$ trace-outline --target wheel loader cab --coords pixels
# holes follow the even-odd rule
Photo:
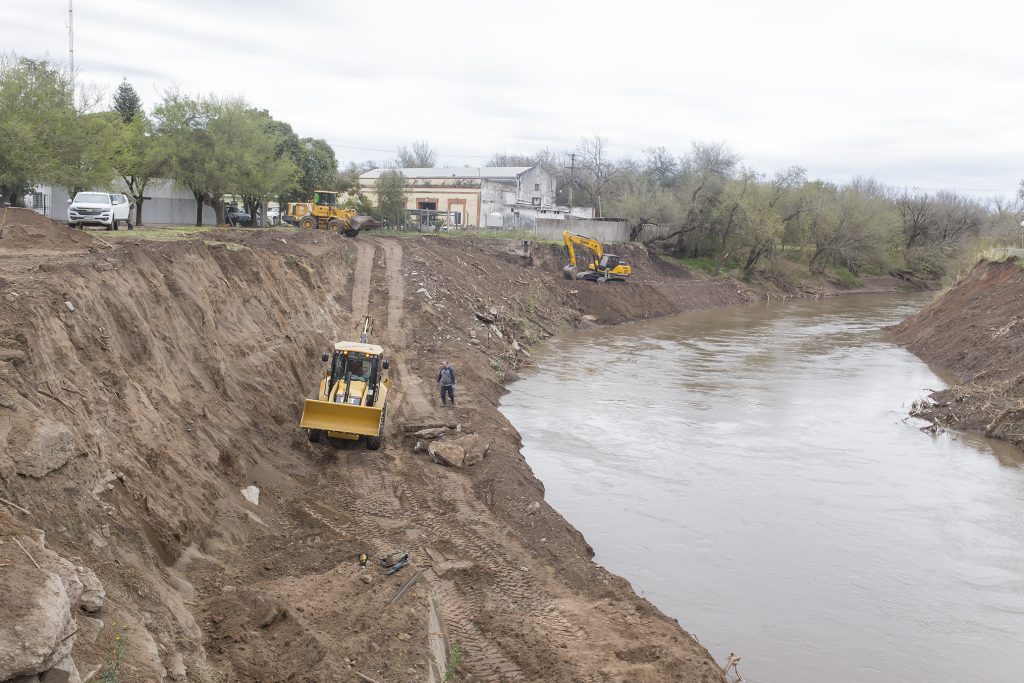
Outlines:
[[[348,405],[373,406],[377,398],[377,389],[379,382],[379,373],[381,363],[380,354],[372,352],[380,348],[367,344],[358,344],[365,350],[357,350],[350,348],[336,349],[332,357],[327,386],[327,400],[336,403],[344,403]]]
[[[336,206],[337,194],[338,193],[321,191],[315,191],[313,198],[313,203],[320,206],[325,206],[332,207]]]

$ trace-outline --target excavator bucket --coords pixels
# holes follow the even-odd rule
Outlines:
[[[377,436],[381,433],[381,422],[382,406],[362,406],[308,399],[304,403],[304,411],[299,425],[303,428],[354,435]]]
[[[567,265],[562,268],[563,275],[566,279],[573,280],[577,278],[577,268],[571,265]]]

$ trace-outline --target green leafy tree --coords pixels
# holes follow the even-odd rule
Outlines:
[[[209,129],[214,149],[213,163],[219,166],[218,171],[211,170],[211,176],[218,177],[224,188],[241,195],[250,214],[255,218],[257,210],[263,211],[266,200],[294,185],[299,175],[299,168],[285,151],[282,128],[270,117],[268,112],[251,108],[242,100],[230,100],[221,104],[215,117],[211,119]],[[222,209],[218,208],[218,221],[222,221]]]
[[[190,189],[196,201],[196,227],[203,224],[202,207],[207,197],[212,197],[210,190],[212,183],[208,176],[213,154],[210,134],[208,130],[211,114],[209,103],[188,97],[175,89],[167,92],[153,112],[156,132],[156,154],[163,160],[167,177]]]
[[[113,108],[120,116],[122,121],[126,124],[130,123],[138,116],[143,113],[141,99],[131,84],[130,84],[125,77],[115,92],[113,99]]]
[[[146,188],[155,179],[165,173],[167,166],[154,131],[154,123],[142,112],[137,112],[130,121],[117,126],[117,135],[114,145],[112,159],[112,167],[122,179],[135,204],[135,219],[137,225],[143,226],[143,209]]]
[[[112,152],[117,140],[119,119],[114,112],[97,112],[77,115],[72,119],[70,127],[63,133],[63,139],[57,149],[57,167],[49,176],[49,181],[65,188],[72,194],[78,191],[94,188],[107,189],[116,174],[111,162]]]
[[[393,228],[398,228],[404,223],[404,219],[407,201],[408,186],[407,179],[399,170],[385,170],[380,175],[375,185],[375,192],[377,196],[377,206],[381,218],[388,221]]]
[[[670,192],[645,176],[632,175],[627,182],[625,191],[610,202],[610,209],[616,216],[627,220],[630,229],[629,240],[634,241],[639,239],[644,226],[649,224],[662,225],[672,225],[677,218],[677,204]]]
[[[305,198],[311,197],[313,192],[318,189],[335,189],[337,185],[338,164],[334,150],[325,140],[314,138],[303,138],[301,142],[302,156],[298,165],[300,170],[300,186]]]
[[[65,172],[64,164],[74,162],[78,123],[73,101],[73,91],[66,73],[48,61],[5,56],[0,58],[0,195],[13,202],[32,186],[42,183],[66,184],[71,175]]]

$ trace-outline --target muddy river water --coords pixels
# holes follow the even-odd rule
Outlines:
[[[913,401],[946,384],[925,363],[893,344],[882,329],[926,305],[925,296],[875,294],[702,312],[633,325],[582,332],[557,338],[535,357],[538,366],[503,399],[502,410],[523,435],[525,457],[546,486],[546,499],[583,533],[596,550],[596,561],[630,580],[636,589],[696,635],[720,663],[733,651],[743,657],[738,670],[753,683],[1024,681],[1024,457],[1016,449],[977,437],[926,434],[906,415]]]

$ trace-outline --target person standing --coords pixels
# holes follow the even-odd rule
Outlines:
[[[454,369],[449,365],[448,361],[444,361],[439,371],[437,378],[437,385],[440,390],[442,407],[446,405],[446,397],[450,399],[453,406],[455,405],[454,387],[456,383],[456,378]]]

